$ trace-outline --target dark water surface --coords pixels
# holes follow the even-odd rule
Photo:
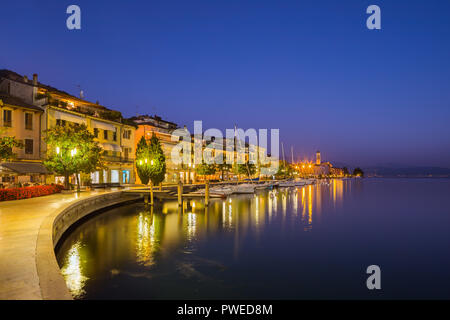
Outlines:
[[[181,210],[175,202],[168,202],[155,207],[154,211],[140,203],[111,209],[94,217],[78,227],[64,240],[57,253],[58,261],[71,292],[77,299],[205,299],[228,298],[284,299],[315,298],[450,298],[450,179],[365,179],[361,180],[334,180],[328,185],[324,184],[259,193],[255,195],[233,196],[226,200],[214,200],[207,211],[200,200],[187,201]],[[381,267],[381,291],[369,291],[366,286],[366,268],[373,263]]]

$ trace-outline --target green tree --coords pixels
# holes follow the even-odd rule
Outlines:
[[[137,173],[142,183],[146,185],[149,182],[150,178],[150,172],[148,167],[146,164],[145,159],[147,159],[147,164],[150,157],[149,147],[146,140],[144,136],[142,136],[137,145],[135,156]]]
[[[47,158],[44,163],[48,170],[65,177],[65,188],[69,189],[69,176],[75,173],[77,184],[77,190],[80,191],[80,180],[78,175],[82,172],[89,173],[103,167],[101,161],[102,149],[94,139],[94,135],[87,129],[86,125],[70,124],[64,127],[60,126],[54,127],[45,131],[46,135],[44,139],[47,144]]]
[[[225,172],[229,172],[232,168],[232,165],[227,163],[223,163],[221,164],[217,164],[216,166],[217,170],[221,172],[222,180],[224,180],[224,176]]]
[[[249,180],[256,172],[256,165],[247,161],[246,163],[237,165],[237,170],[238,174],[240,174],[248,176]]]
[[[292,167],[288,162],[280,160],[279,163],[279,165],[277,173],[275,175],[277,179],[284,178],[291,178],[293,175],[293,171],[294,171]]]
[[[1,137],[0,140],[0,161],[9,161],[15,158],[17,155],[13,152],[13,148],[23,148],[23,144],[19,141],[14,138],[16,137]]]
[[[160,143],[159,139],[153,134],[149,142],[147,142],[143,136],[138,143],[136,151],[136,162],[137,172],[142,183],[147,184],[151,181],[153,185],[157,185],[164,180],[166,171],[166,167],[165,156]]]
[[[153,134],[149,142],[150,165],[149,169],[150,175],[150,180],[152,181],[153,185],[157,185],[164,181],[166,172],[166,165],[165,156],[160,143],[159,139]]]
[[[202,162],[202,163],[196,166],[196,171],[198,175],[202,175],[203,176],[208,175],[215,174],[216,170],[216,166],[213,164],[208,164],[204,162]]]
[[[343,167],[343,174],[345,175],[349,175],[350,174],[348,168],[347,167]]]
[[[360,177],[364,177],[364,173],[362,169],[358,167],[353,170],[353,175],[356,176]]]

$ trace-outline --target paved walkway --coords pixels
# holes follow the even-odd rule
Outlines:
[[[43,221],[48,215],[53,213],[57,210],[60,211],[78,199],[109,192],[109,190],[92,190],[94,191],[83,192],[79,194],[58,194],[30,199],[0,202],[0,300],[5,299],[42,299],[36,265],[36,246],[39,229]]]

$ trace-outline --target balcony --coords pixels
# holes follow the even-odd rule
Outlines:
[[[126,163],[130,164],[134,163],[134,158],[120,156],[114,155],[102,155],[102,160],[110,162],[115,162]]]

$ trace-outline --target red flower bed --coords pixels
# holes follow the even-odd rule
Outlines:
[[[61,185],[45,185],[41,186],[35,186],[18,188],[6,189],[0,189],[0,201],[16,200],[20,199],[24,199],[48,195],[56,193],[59,193],[65,188]]]

